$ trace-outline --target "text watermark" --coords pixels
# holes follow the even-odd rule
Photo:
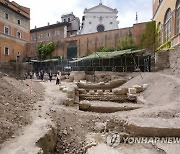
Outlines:
[[[109,133],[106,139],[107,144],[112,147],[116,147],[117,146],[121,143],[122,144],[154,144],[158,143],[169,144],[180,144],[180,137],[123,137],[118,133],[111,133],[110,135]]]

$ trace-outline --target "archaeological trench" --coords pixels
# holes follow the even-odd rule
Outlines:
[[[47,82],[39,82],[44,86],[45,90],[44,100],[39,101],[35,104],[31,114],[33,114],[32,122],[21,129],[23,133],[16,136],[3,143],[1,147],[0,154],[41,154],[102,154],[100,153],[114,154],[118,153],[123,154],[130,154],[134,153],[141,154],[180,154],[180,143],[172,144],[159,142],[155,143],[123,143],[122,138],[146,137],[148,139],[153,137],[160,138],[173,137],[177,138],[180,137],[180,109],[179,104],[180,80],[174,76],[161,73],[139,73],[141,72],[127,73],[97,72],[96,76],[88,75],[83,72],[72,72],[69,77],[63,76],[61,85],[58,86],[53,83]],[[37,84],[37,81],[32,80],[33,84]],[[116,135],[114,139],[112,135]]]

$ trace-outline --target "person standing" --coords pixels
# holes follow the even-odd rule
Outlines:
[[[38,79],[41,79],[41,71],[39,71],[38,74]]]
[[[60,74],[58,70],[56,77],[56,85],[59,85],[60,83]]]
[[[49,75],[49,79],[51,83],[52,80],[52,72],[50,70]]]
[[[31,72],[29,74],[31,80],[33,76],[33,73]]]
[[[33,79],[37,80],[36,72],[34,72],[33,77]]]
[[[43,82],[44,78],[44,71],[42,69],[40,73],[41,73],[41,79]]]

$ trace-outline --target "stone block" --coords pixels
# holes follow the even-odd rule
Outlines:
[[[63,88],[62,91],[62,92],[66,93],[64,92],[67,92],[68,89],[67,88]]]
[[[116,88],[112,90],[113,94],[124,95],[126,95],[128,92],[128,88],[124,87],[122,88]]]
[[[82,101],[81,103],[80,101],[79,108],[81,110],[86,110],[90,108],[91,107],[91,103],[90,105],[89,101]]]
[[[97,90],[97,94],[102,95],[103,95],[103,90]]]
[[[90,95],[94,95],[95,93],[95,91],[94,90],[90,90],[89,93]]]
[[[67,93],[67,97],[70,98],[75,98],[75,89],[71,89],[69,90],[68,88]]]
[[[82,94],[87,94],[87,91],[84,89],[78,89],[79,93]]]
[[[70,75],[69,77],[69,81],[72,82],[74,81],[74,76]]]
[[[62,90],[67,87],[63,86],[59,86],[59,90]]]
[[[70,98],[66,99],[67,100],[63,101],[63,105],[68,106],[73,106],[74,104],[74,100],[72,99],[68,99]]]
[[[128,93],[131,94],[136,94],[137,93],[136,88],[128,88]]]
[[[100,82],[99,85],[105,85],[105,83],[104,82]]]
[[[134,85],[133,88],[135,88],[137,93],[139,93],[143,91],[144,90],[142,86],[136,85]]]
[[[149,85],[148,84],[144,84],[142,85],[143,89],[143,90],[147,89]]]
[[[133,94],[127,93],[127,99],[130,101],[136,101],[137,100],[137,96]]]

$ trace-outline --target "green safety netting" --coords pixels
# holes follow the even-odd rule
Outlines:
[[[109,59],[117,57],[128,54],[140,53],[141,52],[145,50],[135,50],[127,49],[129,50],[125,50],[110,52],[95,52],[85,57],[80,58],[76,60],[70,62],[77,62],[82,60],[95,59],[100,59],[98,58],[103,59]]]

